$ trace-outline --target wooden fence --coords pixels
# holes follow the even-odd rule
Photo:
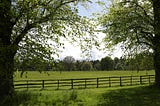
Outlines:
[[[155,79],[155,75],[144,75],[142,76],[123,76],[117,77],[119,76],[111,77],[105,77],[93,78],[89,78],[71,79],[66,79],[48,80],[24,80],[14,81],[14,85],[15,89],[48,89],[57,89],[55,90],[62,89],[76,89],[93,88],[111,87],[120,86],[129,86],[143,84],[150,84],[154,83]]]

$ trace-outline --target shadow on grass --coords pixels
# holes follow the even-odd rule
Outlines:
[[[154,86],[142,86],[144,87],[139,87],[123,89],[115,90],[108,92],[107,92],[103,94],[102,95],[99,99],[98,106],[160,106],[160,88],[158,88]]]
[[[22,91],[24,92],[15,92],[14,96],[13,97],[7,96],[4,98],[0,98],[0,102],[1,100],[0,105],[1,106],[18,106],[22,104],[24,104],[26,106],[28,105],[28,101],[32,100],[31,99],[31,96],[34,96],[30,94],[32,93],[28,92]]]
[[[87,95],[91,93],[87,93],[86,91],[86,95],[84,92],[80,93],[77,92],[79,91],[65,91],[57,93],[51,92],[34,92],[36,93],[26,91],[22,91],[16,92],[16,93],[13,98],[6,97],[4,100],[4,97],[2,101],[1,99],[0,106],[160,106],[160,88],[158,88],[154,86],[143,86],[141,87],[127,88],[115,89],[111,91],[107,91],[106,93],[100,94],[100,95],[96,97],[92,91],[93,95]]]

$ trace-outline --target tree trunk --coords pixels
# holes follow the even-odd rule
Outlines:
[[[153,46],[154,54],[154,60],[155,74],[155,84],[158,86],[160,86],[160,0],[153,0],[153,5],[154,19],[154,37],[153,42],[154,48]]]
[[[15,53],[13,51],[13,47],[11,46],[4,46],[4,45],[2,46],[1,44],[0,49],[0,99],[1,101],[4,97],[8,96],[12,96],[14,93],[13,79],[14,67],[14,57]]]
[[[13,80],[14,64],[14,56],[16,52],[17,49],[11,44],[11,37],[13,25],[12,20],[12,14],[10,10],[11,10],[11,0],[1,0],[0,11],[0,100],[5,100],[4,98],[7,96],[12,96],[14,92]],[[0,101],[3,102],[5,101]]]

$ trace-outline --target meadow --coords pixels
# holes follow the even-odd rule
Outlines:
[[[55,71],[44,71],[40,72],[36,71],[26,71],[24,72],[22,78],[21,76],[21,72],[19,71],[15,72],[14,76],[14,80],[37,80],[54,79],[66,79],[83,78],[92,78],[103,77],[122,76],[128,76],[133,75],[137,76],[144,75],[152,74],[153,75],[155,74],[153,70],[149,70],[151,71],[70,71],[72,72],[66,71],[61,71],[63,72]]]
[[[42,90],[28,90],[16,91],[16,93],[13,99],[8,98],[5,103],[8,106],[12,105],[13,106],[159,106],[160,104],[159,97],[160,99],[160,89],[152,85],[149,86],[148,84],[146,85],[127,86],[121,87],[101,88],[88,89],[64,90],[50,90],[46,89]],[[36,72],[31,72],[27,71],[21,78],[20,76],[20,72],[15,73],[15,80],[37,79],[53,79],[74,78],[90,78],[99,77],[116,76],[137,75],[155,74],[154,73],[154,71],[139,71],[141,72],[133,71],[90,71],[84,72],[80,71],[74,72],[44,72],[40,73],[35,71]]]
[[[160,102],[159,100],[160,96],[160,92],[159,88],[155,87],[150,85],[151,86],[134,86],[126,87],[106,88],[91,89],[75,90],[63,90],[53,91],[47,90],[37,91],[31,90],[33,91],[18,91],[14,97],[15,98],[9,99],[9,97],[7,101],[4,106],[160,106]]]

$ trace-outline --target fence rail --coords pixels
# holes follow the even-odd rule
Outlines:
[[[48,89],[57,89],[55,90],[62,89],[76,89],[93,88],[111,87],[120,86],[128,86],[144,84],[150,84],[154,83],[155,79],[155,75],[144,75],[142,76],[123,76],[117,77],[119,76],[111,77],[106,77],[92,78],[88,78],[70,79],[66,79],[48,80],[20,80],[14,81],[14,85],[15,89]]]

